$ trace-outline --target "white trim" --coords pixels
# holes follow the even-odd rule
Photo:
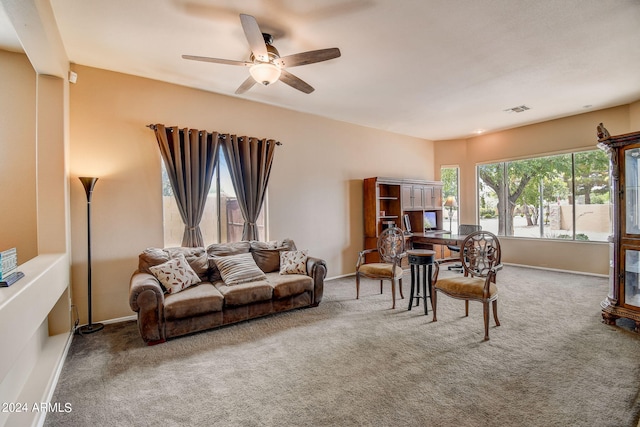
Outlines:
[[[603,274],[593,273],[578,271],[559,269],[544,267],[526,265],[511,263],[501,263],[504,265],[526,268],[542,270],[558,272],[574,274],[590,276],[607,278],[610,276]]]
[[[106,320],[100,323],[107,324],[112,324],[119,323],[132,320],[137,320],[137,316],[135,314],[133,315],[128,316],[112,319]]]
[[[118,318],[110,319],[102,321],[96,323],[108,324],[112,324],[119,323],[132,320],[137,320],[137,315],[132,315]],[[85,325],[79,325],[76,329],[76,330],[83,326],[87,326]]]
[[[351,276],[355,276],[356,273],[354,271],[353,273],[349,273],[341,275],[329,277],[324,280],[325,281],[329,281],[343,278]]]
[[[44,401],[47,403],[50,403],[54,394],[56,388],[73,339],[74,333],[70,331],[66,341],[65,346],[62,353],[57,362],[55,367],[53,376],[47,390],[45,390],[45,397]],[[39,427],[43,427],[46,417],[46,413],[42,412],[38,417],[36,425]]]
[[[521,264],[511,263],[506,263],[504,262],[501,264],[510,266],[526,268],[542,270],[558,272],[589,276],[607,278],[610,276],[607,274],[601,274],[570,270],[550,268],[546,267],[534,266]],[[329,281],[347,277],[351,276],[355,276],[355,272],[324,279],[325,281]],[[410,270],[404,269],[405,272]]]

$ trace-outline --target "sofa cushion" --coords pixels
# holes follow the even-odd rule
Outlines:
[[[281,275],[277,272],[267,273],[267,281],[273,288],[273,298],[276,299],[284,298],[300,294],[306,291],[314,291],[314,282],[312,278],[306,275],[295,274]]]
[[[284,251],[280,253],[280,269],[279,273],[282,275],[287,274],[307,274],[306,266],[308,255],[308,251],[304,250],[299,251]]]
[[[250,242],[252,255],[258,266],[265,273],[276,271],[278,271],[280,267],[280,253],[283,251],[292,251],[297,249],[292,239],[285,239],[280,241],[271,241],[267,242],[253,241]]]
[[[209,281],[214,282],[221,280],[221,276],[213,258],[217,256],[219,257],[247,253],[250,251],[250,242],[246,241],[242,241],[240,242],[213,244],[207,247],[206,252],[209,258],[209,264],[210,272]]]
[[[261,301],[271,300],[273,293],[273,286],[264,280],[228,286],[225,282],[221,281],[214,283],[214,285],[224,297],[226,307],[227,306],[237,306],[249,304]]]
[[[224,300],[223,295],[210,283],[204,282],[193,286],[177,294],[167,295],[164,302],[165,318],[170,319],[180,319],[205,314],[212,312],[222,311]]]
[[[169,294],[174,294],[202,281],[187,262],[183,254],[178,254],[177,256],[162,264],[155,266],[149,267],[150,271],[158,280]]]
[[[243,254],[234,255],[223,257],[213,257],[215,263],[220,272],[223,281],[228,285],[235,285],[260,280],[267,279],[263,271],[259,269],[250,253],[245,253]]]
[[[209,265],[206,250],[201,247],[191,248],[183,247],[165,248],[146,248],[139,256],[139,264],[138,269],[142,272],[151,273],[148,267],[156,266],[164,263],[175,257],[179,254],[183,254],[185,258],[193,270],[197,273],[201,280],[209,280]]]

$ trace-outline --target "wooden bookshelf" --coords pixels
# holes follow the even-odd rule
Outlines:
[[[411,230],[422,232],[424,228],[424,212],[435,212],[436,220],[436,229],[443,229],[442,200],[442,182],[432,181],[373,177],[364,179],[363,187],[365,246],[366,249],[377,247],[377,238],[383,230],[389,226],[399,226],[403,231],[407,231],[404,221],[404,215],[408,215]],[[373,262],[375,257],[371,257],[367,262]]]

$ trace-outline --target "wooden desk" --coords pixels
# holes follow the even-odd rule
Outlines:
[[[467,235],[462,235],[454,234],[447,232],[443,233],[433,232],[427,232],[423,233],[411,233],[411,241],[414,243],[437,245],[450,245],[459,246],[463,242]]]

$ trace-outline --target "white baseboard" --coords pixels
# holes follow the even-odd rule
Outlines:
[[[582,275],[598,277],[606,278],[610,276],[604,274],[592,273],[586,272],[552,268],[511,263],[502,263],[505,265],[517,267],[551,271]],[[355,276],[355,272],[337,276],[333,276],[324,280],[326,281],[334,280],[351,276]]]
[[[112,324],[124,322],[126,321],[137,320],[137,316],[135,314],[133,315],[117,318],[104,320],[99,322],[95,322],[95,323],[108,324]],[[78,329],[83,326],[86,326],[84,325],[78,325]]]
[[[578,271],[559,269],[544,267],[535,266],[510,263],[503,263],[503,265],[533,269],[543,270],[574,274],[590,276],[606,278],[609,277],[608,275],[593,273]]]
[[[341,275],[329,277],[325,278],[325,281],[329,281],[343,278],[353,276],[355,276],[355,272],[351,273],[349,273]]]
[[[106,320],[101,322],[101,323],[106,324],[112,324],[117,323],[134,320],[137,320],[137,316],[134,314],[132,315],[118,318]]]

